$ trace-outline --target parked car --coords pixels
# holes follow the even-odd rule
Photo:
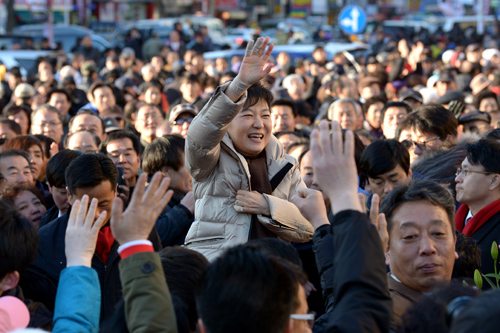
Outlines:
[[[97,35],[91,30],[82,26],[74,25],[56,24],[53,25],[54,41],[61,44],[65,52],[71,53],[74,47],[78,46],[79,40],[83,37],[89,35],[91,38],[94,46],[101,52],[108,48],[111,48],[111,43],[101,36]],[[20,26],[14,29],[15,34],[31,36],[38,43],[46,34],[46,24],[37,24],[35,25],[26,25]]]
[[[51,57],[55,56],[55,53],[51,51],[45,51],[23,50],[11,50],[7,51],[0,51],[0,62],[8,69],[16,66],[20,68],[23,76],[26,77],[33,71],[36,65],[39,58],[44,57]]]
[[[20,35],[4,34],[0,34],[0,50],[12,50],[17,44],[17,46],[21,46],[25,45],[26,41],[31,38],[30,36]]]
[[[313,44],[294,44],[292,45],[275,45],[272,52],[271,56],[276,57],[281,52],[287,52],[294,62],[299,59],[312,59],[312,52],[317,45]],[[326,51],[329,59],[330,59],[336,54],[342,52],[348,52],[356,56],[360,53],[364,53],[368,49],[368,45],[360,43],[335,43],[331,42],[324,45]],[[224,58],[229,60],[234,56],[244,57],[245,49],[241,48],[239,49],[226,50],[220,51],[206,52],[203,57],[207,60],[213,60],[217,58]]]

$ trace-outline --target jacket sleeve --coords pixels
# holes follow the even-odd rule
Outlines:
[[[166,281],[159,255],[151,252],[144,252],[135,254],[120,261],[119,267],[125,305],[125,313],[128,330],[135,333],[147,332],[177,333],[177,325],[171,297]]]
[[[333,269],[333,281],[328,281],[334,290],[329,301],[333,305],[314,328],[314,332],[388,332],[391,313],[391,299],[388,291],[383,252],[379,237],[375,227],[371,225],[366,214],[354,211],[342,211],[335,216],[332,228],[332,243],[325,239],[325,243],[320,245],[316,243],[314,247],[317,257],[332,258],[331,268],[326,262],[318,263],[319,268],[323,267],[322,275]],[[324,229],[320,228],[315,232],[322,233]],[[319,239],[314,237],[315,242]]]
[[[213,96],[191,123],[186,139],[186,166],[195,180],[200,181],[204,179],[210,175],[217,164],[220,153],[220,143],[226,133],[227,127],[232,120],[238,113],[241,109],[246,99],[246,94],[236,103],[231,100],[224,92],[229,84],[225,84],[217,88]]]
[[[281,238],[288,241],[303,243],[311,240],[315,229],[313,227],[306,218],[304,218],[299,209],[291,202],[286,199],[282,199],[272,195],[264,194],[270,209],[270,216],[258,215],[259,221],[265,225],[278,235]],[[288,194],[288,198],[290,198],[297,193],[301,186],[305,188],[298,171],[295,167],[291,176],[291,184],[290,191]]]
[[[194,219],[193,214],[186,208],[183,205],[179,204],[170,209],[159,217],[156,223],[156,229],[161,240],[162,246],[165,247],[183,244],[187,233]]]
[[[65,332],[86,333],[99,332],[99,322],[101,303],[101,295],[99,281],[96,271],[90,267],[78,266],[64,268],[62,272],[60,278],[56,297],[53,327],[52,332],[56,333]]]

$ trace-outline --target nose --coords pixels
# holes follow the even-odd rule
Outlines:
[[[18,179],[17,177],[18,184],[24,185],[29,183],[30,181],[29,176],[23,174],[19,174]]]
[[[256,128],[261,128],[263,125],[263,121],[261,117],[259,116],[258,116],[253,119],[255,119],[254,122],[253,126]]]
[[[392,182],[388,181],[387,180],[384,184],[384,193],[383,191],[384,195],[385,195],[392,191],[394,187],[394,184]]]
[[[123,163],[126,162],[125,154],[121,153],[118,156],[118,161],[119,163]]]
[[[436,250],[435,243],[430,236],[425,234],[424,236],[423,234],[420,240],[420,255],[426,255],[426,256],[435,254]]]

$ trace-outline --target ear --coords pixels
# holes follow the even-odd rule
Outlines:
[[[68,203],[69,201],[70,205],[73,205],[76,200],[76,199],[75,195],[70,192],[67,186],[66,188],[68,195]]]
[[[7,274],[0,282],[0,294],[8,290],[14,289],[18,284],[20,277],[18,272],[14,270],[14,272],[7,273]]]
[[[390,260],[391,262],[390,258],[391,260],[390,248],[387,252],[386,250],[385,257],[385,264],[388,266],[390,266]]]
[[[454,135],[449,134],[444,141],[445,145],[447,145],[445,144],[451,145],[455,144],[457,137]]]
[[[494,174],[496,175],[493,175],[492,179],[488,187],[489,190],[499,189],[500,187],[500,175],[498,174]]]

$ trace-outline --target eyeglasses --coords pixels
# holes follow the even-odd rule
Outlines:
[[[40,122],[39,126],[40,128],[49,127],[55,127],[61,124],[60,122],[56,122],[52,121],[47,122],[41,121],[43,122]]]
[[[428,140],[420,142],[415,141],[411,140],[405,140],[401,143],[408,149],[412,148],[414,146],[424,150],[427,148],[427,144],[434,141],[439,140],[439,137],[435,137]]]
[[[288,317],[293,320],[306,321],[311,329],[314,325],[315,318],[316,316],[315,312],[310,312],[306,314],[292,314]]]
[[[184,118],[180,118],[172,122],[173,125],[183,125],[185,123],[191,123],[194,118],[192,117],[186,117]]]
[[[463,169],[460,167],[458,167],[456,171],[455,176],[457,177],[461,175],[463,175],[465,178],[468,174],[472,173],[476,173],[486,175],[493,174],[490,172],[479,171],[473,170]]]

